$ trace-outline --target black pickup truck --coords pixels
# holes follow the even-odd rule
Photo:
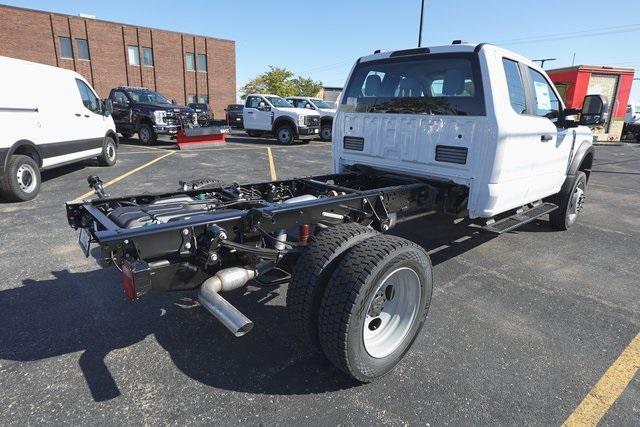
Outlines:
[[[158,135],[175,135],[183,125],[188,126],[197,125],[197,116],[194,110],[186,106],[176,105],[174,101],[170,101],[159,93],[142,87],[118,87],[111,90],[109,97],[113,105],[113,111],[112,115],[118,133],[127,138],[137,132],[141,142],[145,145],[154,145]]]

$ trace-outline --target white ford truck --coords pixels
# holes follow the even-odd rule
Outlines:
[[[301,108],[318,111],[320,114],[321,125],[320,126],[320,139],[324,141],[331,141],[333,120],[337,110],[334,106],[319,98],[316,98],[297,96],[286,98],[291,104],[298,108]]]
[[[599,124],[606,113],[606,103],[600,95],[587,96],[582,111],[567,109],[543,70],[527,58],[489,44],[455,44],[378,53],[358,59],[349,76],[333,125],[333,174],[269,182],[225,185],[204,181],[184,186],[180,192],[108,198],[96,176],[89,180],[99,197],[93,200],[66,204],[70,226],[80,230],[80,243],[86,255],[92,243],[102,246],[101,265],[114,265],[122,271],[123,288],[129,299],[143,298],[144,292],[198,289],[200,304],[238,337],[248,333],[254,324],[220,294],[252,283],[257,286],[288,285],[286,301],[292,332],[311,348],[325,355],[335,366],[359,381],[370,381],[392,370],[408,351],[423,325],[431,302],[433,274],[428,252],[413,242],[384,233],[397,224],[434,211],[451,218],[469,217],[489,232],[500,234],[548,214],[551,228],[563,230],[573,225],[581,212],[594,155],[591,131],[581,124]]]
[[[274,135],[279,143],[287,145],[293,144],[296,139],[305,142],[319,136],[320,122],[320,114],[316,111],[296,107],[283,98],[276,95],[262,94],[251,94],[247,96],[243,110],[244,128],[249,136],[258,136],[265,133]]]

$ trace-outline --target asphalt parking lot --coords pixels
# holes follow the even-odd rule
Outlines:
[[[543,220],[496,238],[433,216],[400,225],[392,232],[415,241],[430,250],[434,267],[434,296],[427,324],[412,350],[393,373],[372,384],[362,385],[347,379],[324,358],[309,352],[289,335],[285,310],[286,286],[274,289],[249,287],[246,292],[232,293],[228,298],[257,324],[252,332],[238,340],[194,301],[194,292],[149,295],[136,302],[125,300],[116,270],[99,270],[92,259],[84,259],[77,244],[77,234],[67,226],[63,202],[87,193],[86,176],[96,174],[111,184],[106,190],[114,195],[175,189],[183,178],[213,176],[227,182],[249,182],[330,172],[331,146],[325,142],[283,148],[270,139],[246,138],[236,132],[225,147],[191,151],[174,151],[171,145],[140,147],[133,140],[122,143],[117,166],[103,169],[90,161],[45,173],[41,194],[34,201],[18,204],[0,202],[0,379],[2,424],[50,423],[87,424],[310,424],[508,424],[560,425],[570,416],[603,414],[604,425],[640,425],[640,410],[640,144],[598,148],[585,210],[577,225],[567,232],[554,232]]]

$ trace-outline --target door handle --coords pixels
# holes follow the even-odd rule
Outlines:
[[[87,114],[84,115],[85,118],[89,118],[91,116]]]
[[[552,140],[553,136],[549,134],[544,134],[542,135],[541,136],[541,141],[544,142]]]
[[[82,115],[79,113],[75,113],[75,116],[79,117]]]
[[[247,114],[253,114],[253,112],[249,111],[248,110]]]

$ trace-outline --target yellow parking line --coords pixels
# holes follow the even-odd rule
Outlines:
[[[273,181],[277,180],[277,176],[273,157],[271,147],[267,147],[267,149],[269,164],[271,180]]]
[[[175,151],[171,151],[152,160],[144,164],[109,181],[102,186],[106,188],[139,171],[175,153]],[[92,190],[78,197],[74,201],[76,202],[81,201],[87,197],[91,196],[95,192]]]
[[[629,383],[634,377],[640,368],[640,333],[638,333],[626,348],[609,368],[574,411],[563,424],[563,426],[595,426],[620,396],[623,392]]]

